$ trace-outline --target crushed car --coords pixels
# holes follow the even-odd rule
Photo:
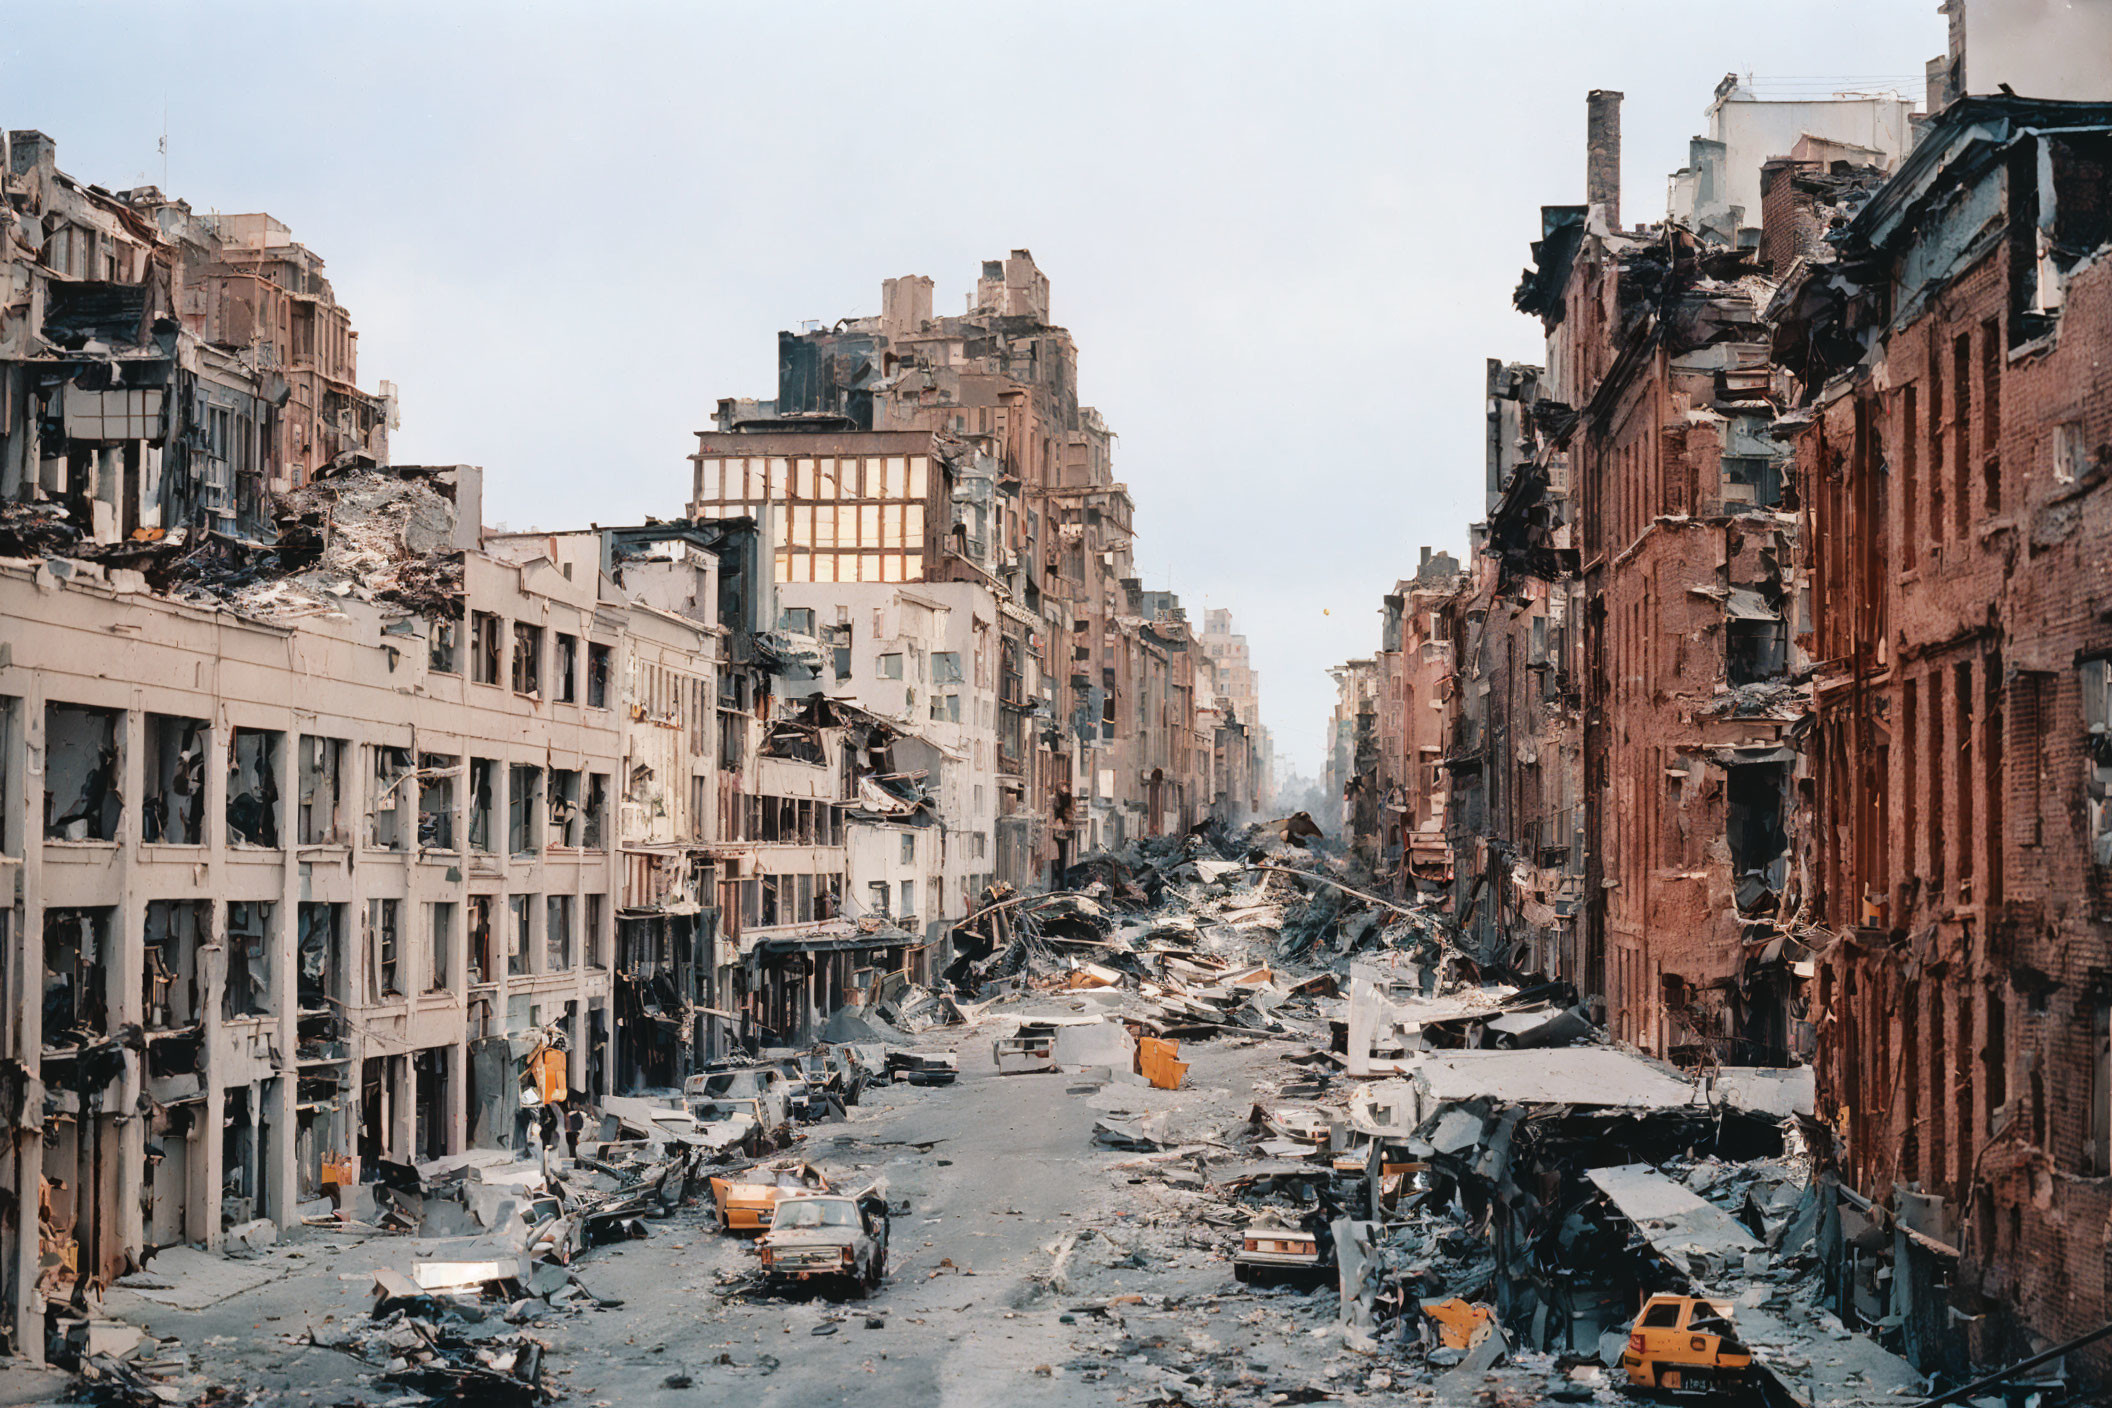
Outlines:
[[[771,1227],[777,1206],[784,1198],[801,1194],[830,1192],[830,1186],[822,1172],[803,1162],[789,1161],[758,1166],[735,1174],[713,1177],[710,1186],[721,1228],[727,1232],[762,1231]]]
[[[1733,1396],[1752,1386],[1752,1352],[1736,1335],[1731,1302],[1673,1294],[1654,1294],[1647,1300],[1633,1325],[1621,1360],[1631,1390],[1690,1396],[1715,1401]]]
[[[796,1193],[779,1201],[775,1223],[755,1247],[767,1281],[779,1284],[814,1283],[819,1290],[838,1290],[854,1299],[863,1299],[879,1288],[886,1274],[889,1221],[885,1197],[871,1189],[856,1195]]]
[[[1262,1285],[1285,1284],[1312,1286],[1333,1280],[1337,1274],[1332,1237],[1323,1218],[1308,1219],[1314,1226],[1294,1226],[1273,1218],[1262,1218],[1244,1228],[1241,1247],[1233,1256],[1233,1276],[1242,1284]]]

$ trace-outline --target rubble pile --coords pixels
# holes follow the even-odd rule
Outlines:
[[[1221,1298],[1227,1269],[1286,1335],[1326,1333],[1363,1367],[1329,1369],[1373,1387],[1433,1384],[1441,1401],[1616,1401],[1629,1380],[1631,1322],[1651,1294],[1723,1298],[1758,1357],[1752,1369],[1686,1366],[1772,1384],[1824,1375],[1837,1324],[1819,1310],[1812,1240],[1817,1208],[1794,1119],[1810,1112],[1809,1070],[1684,1070],[1609,1044],[1568,986],[1485,970],[1463,953],[1438,914],[1376,895],[1351,861],[1286,840],[1283,825],[1253,829],[1234,847],[1196,835],[1087,859],[1068,874],[1075,893],[988,899],[983,957],[960,974],[1001,1020],[992,1056],[999,1073],[1068,1072],[1097,1112],[1091,1139],[1135,1213],[1051,1243],[1041,1284],[1072,1313],[1123,1332],[1075,1368],[1092,1378],[1133,1357],[1162,1368],[1178,1402],[1236,1402],[1265,1385],[1279,1402],[1338,1396],[1341,1383],[1296,1388],[1135,1331],[1135,1317],[1194,1306],[1186,1295],[1117,1292],[1148,1278]],[[1281,1073],[1256,1077],[1245,1118],[1210,1116],[1145,1090],[1182,1091],[1189,1043],[1272,1048]],[[1859,1340],[1860,1368],[1838,1374],[1841,1403],[1911,1381],[1899,1360]],[[1666,1231],[1667,1188],[1708,1211]]]

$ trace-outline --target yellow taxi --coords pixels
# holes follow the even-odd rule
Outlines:
[[[1751,1375],[1752,1357],[1749,1348],[1736,1337],[1730,1302],[1670,1294],[1651,1295],[1634,1322],[1622,1360],[1631,1388],[1704,1395],[1745,1386]]]

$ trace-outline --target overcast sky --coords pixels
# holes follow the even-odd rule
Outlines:
[[[1079,341],[1081,394],[1118,431],[1117,471],[1137,499],[1138,562],[1149,585],[1175,588],[1191,609],[1228,606],[1250,636],[1279,756],[1308,773],[1319,765],[1334,662],[1375,649],[1379,600],[1428,544],[1459,553],[1480,510],[1483,359],[1540,360],[1540,330],[1508,303],[1544,205],[1582,200],[1584,92],[1625,91],[1624,216],[1653,218],[1722,75],[1909,91],[1945,39],[1935,0],[1449,4],[1246,3],[462,5],[47,4],[16,8],[0,40],[0,121],[54,135],[63,170],[111,189],[164,181],[158,142],[167,123],[167,188],[202,209],[271,211],[321,256],[361,335],[361,383],[393,380],[403,396],[398,461],[484,465],[489,521],[542,528],[680,512],[694,439],[719,396],[772,394],[777,329],[875,312],[883,277],[929,273],[940,312],[961,309],[981,261],[1026,246],[1052,280],[1053,314]]]

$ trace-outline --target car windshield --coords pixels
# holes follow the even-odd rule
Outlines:
[[[830,1227],[856,1227],[859,1221],[855,1207],[851,1202],[829,1199],[800,1199],[781,1204],[776,1215],[777,1228]]]
[[[753,1105],[742,1102],[725,1100],[700,1101],[692,1106],[692,1114],[698,1120],[708,1122],[729,1120],[753,1112]]]
[[[750,1096],[757,1094],[763,1089],[767,1078],[765,1073],[751,1070],[714,1073],[706,1074],[701,1081],[701,1094],[707,1097]]]

